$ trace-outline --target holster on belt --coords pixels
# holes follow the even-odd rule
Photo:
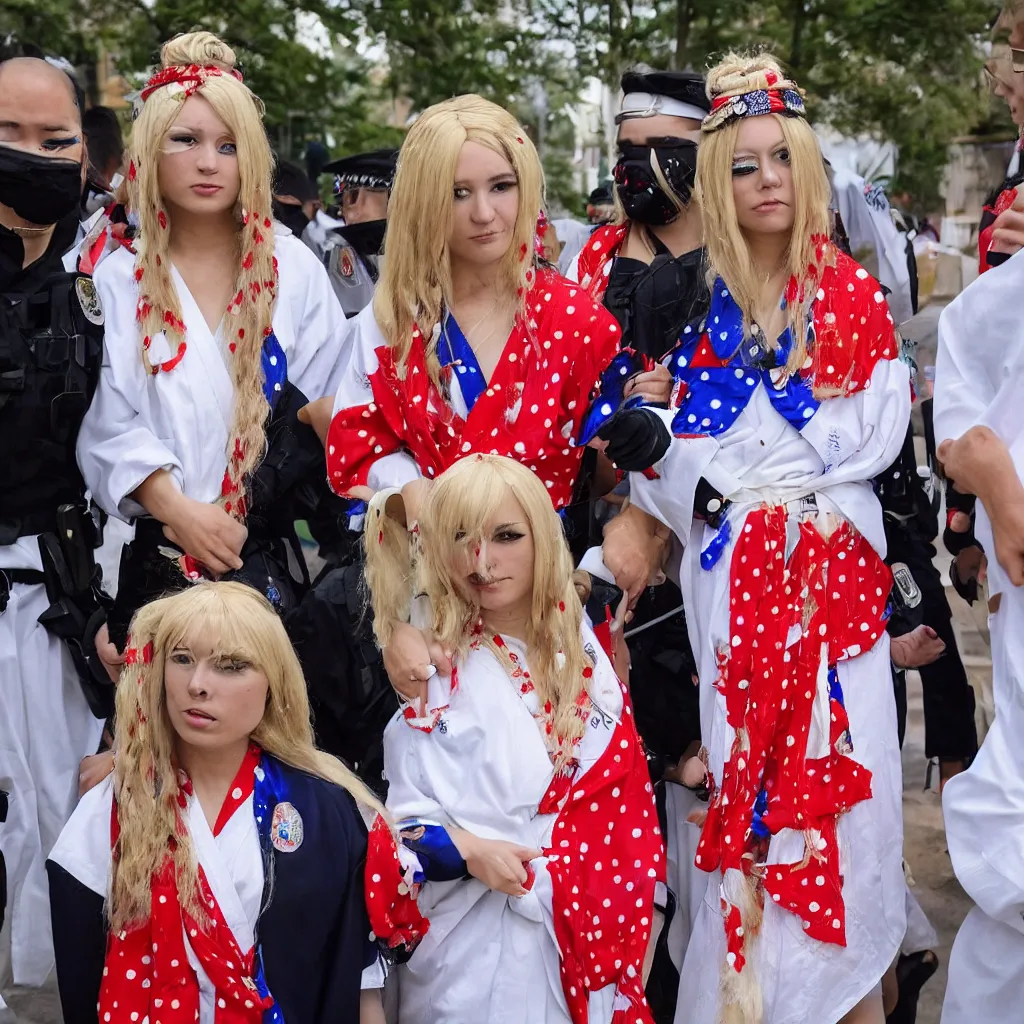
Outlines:
[[[100,588],[101,573],[94,556],[95,531],[91,518],[83,507],[65,504],[58,511],[56,533],[39,534],[39,543],[46,591],[50,605],[38,620],[49,632],[63,641],[71,656],[89,707],[94,716],[106,720],[113,712],[115,689],[97,655],[95,642],[98,629],[105,623],[109,600]]]

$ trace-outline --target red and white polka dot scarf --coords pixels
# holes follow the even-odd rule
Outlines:
[[[255,948],[242,952],[212,892],[203,868],[199,865],[199,895],[209,919],[200,923],[181,906],[173,862],[169,856],[153,879],[151,912],[147,921],[129,930],[109,934],[98,1008],[100,1024],[192,1024],[199,1019],[200,996],[198,978],[187,958],[185,931],[192,950],[216,991],[216,1024],[260,1024],[264,1011],[274,1005],[273,997],[260,995],[255,979]],[[253,791],[255,769],[259,762],[260,748],[251,746],[219,815],[214,831],[215,836]],[[177,803],[183,812],[192,791],[190,781],[183,775]],[[112,809],[111,835],[116,849],[119,831],[116,802]],[[179,817],[179,832],[187,827]]]
[[[736,735],[705,822],[694,863],[705,871],[741,872],[760,903],[766,891],[777,905],[797,915],[809,937],[844,947],[846,938],[837,831],[838,817],[871,795],[871,773],[855,760],[835,664],[869,650],[884,633],[892,575],[870,544],[845,521],[825,540],[810,521],[800,523],[797,546],[786,563],[787,515],[785,508],[764,505],[749,512],[734,549],[731,568],[731,615],[729,648],[719,653],[720,673],[717,686],[725,698],[727,721]],[[729,966],[739,974],[745,965],[749,926],[739,906],[723,895]],[[787,828],[803,832],[805,853],[798,862],[763,865],[770,837]],[[824,756],[808,756],[808,742],[824,669],[829,672],[827,740]],[[799,630],[799,639],[790,644],[793,629]]]

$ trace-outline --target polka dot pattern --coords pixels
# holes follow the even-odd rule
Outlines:
[[[715,281],[709,314],[697,330],[686,330],[668,365],[677,382],[673,431],[678,436],[717,435],[731,428],[761,382],[776,411],[798,430],[812,419],[821,403],[815,393],[836,397],[848,396],[867,387],[878,360],[898,358],[899,348],[891,315],[874,279],[843,253],[837,253],[835,265],[824,269],[810,312],[807,341],[810,355],[801,369],[791,375],[784,370],[793,344],[788,327],[778,339],[774,351],[746,333],[741,310],[721,278]],[[790,281],[789,294],[795,293],[795,282]]]
[[[372,932],[379,943],[390,951],[389,960],[402,962],[408,958],[429,929],[429,921],[420,913],[416,900],[419,890],[411,872],[407,872],[401,864],[396,840],[386,821],[378,814],[369,833],[364,878],[366,905]]]
[[[261,358],[264,380],[263,389],[264,395],[273,410],[284,384],[287,380],[287,360],[286,355],[275,334],[271,332],[264,339]]]
[[[188,930],[188,943],[215,989],[217,998],[216,1024],[262,1024],[265,1011],[277,1012],[274,1000],[263,985],[255,946],[243,954],[213,894],[202,864],[198,872],[198,896],[208,913],[208,921],[197,921],[180,903],[173,861],[169,857],[153,880],[150,919],[134,929],[110,934],[99,999],[99,1019],[110,1024],[134,1024],[147,1019],[154,1024],[192,1024],[199,1019],[199,988],[197,976],[188,961],[185,934]],[[251,745],[216,823],[222,828],[227,806],[232,805],[232,814],[253,790],[254,771],[260,760],[260,749]],[[112,807],[111,836],[114,846],[119,836],[116,802]],[[192,785],[185,777],[178,803],[181,807]]]
[[[431,381],[427,363],[429,346],[416,329],[405,367],[397,367],[390,347],[377,349],[378,369],[368,378],[373,401],[338,411],[331,423],[327,441],[328,481],[339,495],[366,484],[371,466],[383,456],[403,450],[410,453],[423,474],[430,480],[470,453],[500,454],[524,463],[546,484],[556,510],[565,507],[571,500],[583,450],[579,443],[581,421],[600,375],[619,349],[619,327],[609,312],[589,300],[581,289],[551,270],[541,269],[526,297],[528,316],[518,318],[490,380],[464,418],[454,410],[442,376],[440,388]]]
[[[610,984],[616,985],[616,1008],[612,1024],[650,1024],[652,1018],[643,992],[642,969],[652,920],[655,884],[665,878],[665,856],[644,751],[635,727],[628,692],[623,688],[623,715],[600,759],[572,787],[555,823],[548,855],[548,870],[552,881],[555,936],[559,948],[561,980],[573,1022],[586,1022],[589,993]]]
[[[735,738],[711,802],[695,858],[697,868],[743,872],[761,900],[766,892],[777,905],[799,917],[808,936],[821,941],[845,946],[845,916],[836,832],[839,816],[871,795],[871,773],[855,760],[836,664],[869,649],[884,634],[891,574],[872,547],[845,520],[826,541],[809,519],[800,523],[796,546],[786,562],[787,518],[786,508],[765,506],[750,511],[740,529],[731,562],[730,640],[719,653],[718,689],[724,695],[727,719]],[[824,757],[806,756],[823,657],[828,665],[829,744]],[[762,878],[750,874],[749,865],[764,862],[770,838],[786,828],[804,833],[805,855],[794,863],[770,864]],[[728,957],[726,966],[740,972],[746,959],[742,911],[723,895]]]
[[[602,302],[607,287],[613,260],[621,248],[629,225],[604,225],[592,233],[588,242],[580,252],[578,260],[578,277],[581,285],[596,303]]]

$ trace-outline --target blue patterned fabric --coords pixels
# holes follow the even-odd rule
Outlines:
[[[264,860],[273,852],[270,832],[274,808],[280,803],[288,800],[288,786],[280,765],[275,759],[263,753],[256,769],[253,796],[253,810]],[[257,933],[253,979],[261,996],[266,997],[271,994],[266,982],[261,943]],[[263,1024],[284,1024],[284,1018],[276,1001],[274,1005],[264,1011]]]
[[[417,856],[423,871],[423,878],[415,880],[446,881],[462,879],[468,874],[468,868],[446,829],[438,824],[417,819],[405,819],[397,823],[403,845]]]
[[[752,814],[751,829],[759,838],[764,839],[769,838],[770,834],[770,830],[764,820],[768,814],[767,801],[767,792],[763,787],[759,792],[755,802]]]
[[[626,383],[635,374],[643,370],[643,361],[641,356],[626,348],[617,354],[609,365],[601,374],[598,393],[583,417],[578,443],[579,447],[587,445],[620,409],[630,409],[643,404],[642,396],[635,396],[624,402],[623,394]]]
[[[763,382],[772,405],[798,431],[814,416],[820,403],[813,396],[810,377],[799,373],[786,377],[782,369],[789,357],[792,341],[788,327],[778,339],[778,350],[773,350],[745,335],[742,312],[720,278],[714,284],[710,311],[701,329],[687,328],[678,347],[670,358],[669,368],[675,378],[684,385],[673,425],[675,435],[705,434],[715,436],[729,430],[749,401],[759,382]],[[808,343],[813,345],[813,323],[809,329]]]
[[[715,535],[701,553],[700,558],[701,568],[708,572],[717,564],[726,548],[731,537],[731,527],[728,519],[724,519]]]
[[[442,367],[448,367],[455,373],[466,405],[467,413],[472,410],[477,400],[486,388],[487,382],[481,369],[476,355],[454,317],[449,313],[444,316],[443,328],[438,338],[437,347],[437,357]]]
[[[829,699],[837,702],[840,706],[845,708],[845,704],[844,695],[838,675],[837,666],[833,664],[829,666],[828,675]],[[845,734],[846,743],[852,748],[853,744],[851,731],[848,727]]]
[[[265,397],[271,408],[275,407],[277,399],[287,378],[287,358],[275,334],[271,332],[264,340],[262,351],[262,367],[264,379],[263,389]]]

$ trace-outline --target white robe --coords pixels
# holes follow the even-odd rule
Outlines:
[[[198,861],[204,871],[207,881],[240,950],[248,953],[254,947],[265,887],[264,863],[253,808],[254,795],[250,793],[234,810],[217,835],[213,833],[199,800],[189,794],[184,816]],[[90,890],[106,899],[109,891],[111,864],[111,825],[113,778],[109,777],[84,795],[60,836],[49,858]],[[183,928],[186,955],[198,979],[200,1006],[199,1024],[214,1024],[216,991],[192,947],[187,929]],[[384,981],[384,971],[379,961],[361,972],[363,989],[380,988]]]
[[[36,621],[49,606],[44,585],[14,584],[6,611],[0,614],[0,788],[10,792],[8,820],[0,826],[0,844],[8,875],[8,915],[11,935],[11,964],[15,984],[42,985],[53,966],[53,955],[45,861],[77,801],[80,759],[98,749],[103,725],[90,711],[66,646]],[[0,569],[42,569],[36,537],[24,537],[0,550]]]
[[[225,824],[218,835],[214,836],[198,799],[190,795],[185,817],[198,860],[202,865],[212,892],[240,949],[248,952],[254,944],[256,923],[259,915],[264,885],[263,863],[250,794]],[[110,829],[113,777],[109,777],[84,795],[49,857],[90,890],[106,898],[108,894],[111,859]],[[198,980],[200,1000],[199,1024],[215,1024],[215,989],[190,945],[187,930],[183,929],[186,953]]]
[[[94,277],[106,320],[103,362],[99,384],[78,436],[77,455],[87,486],[102,509],[127,521],[145,512],[130,495],[151,474],[161,468],[170,472],[185,495],[204,503],[218,499],[227,463],[227,448],[234,398],[225,332],[233,323],[227,315],[213,334],[177,270],[172,271],[187,332],[187,350],[180,364],[171,371],[146,374],[135,316],[138,294],[132,253],[123,249],[108,256]],[[341,374],[346,322],[322,265],[304,244],[290,234],[274,237],[280,277],[272,327],[288,361],[287,377],[310,401],[336,393]],[[162,331],[153,337],[148,355],[154,364],[175,355]]]
[[[869,481],[896,459],[905,437],[910,398],[907,366],[896,360],[878,362],[869,387],[848,398],[825,400],[803,431],[797,431],[775,410],[761,382],[732,426],[715,437],[675,440],[657,469],[660,480],[630,475],[632,502],[669,525],[685,545],[679,575],[700,683],[702,732],[713,776],[719,780],[735,734],[726,721],[724,697],[716,690],[716,647],[729,641],[731,556],[739,529],[748,512],[765,501],[782,504],[814,493],[819,509],[845,516],[880,554],[885,551],[882,511]],[[847,924],[847,948],[808,939],[798,918],[767,900],[761,932],[752,945],[753,964],[764,998],[764,1024],[834,1024],[875,987],[897,953],[906,928],[902,847],[902,778],[887,634],[871,650],[837,665],[854,743],[853,758],[872,772],[872,797],[839,818],[838,832]],[[709,874],[681,973],[676,1024],[713,1024],[718,1018],[718,980],[726,949],[719,895],[720,871]],[[701,568],[699,554],[716,532],[693,518],[693,494],[701,475],[733,502],[728,511],[733,537],[710,572]],[[799,860],[803,836],[785,829],[772,838],[767,860],[773,862]]]
[[[1024,590],[1013,586],[996,560],[988,516],[978,502],[976,532],[989,554],[990,593],[1002,595],[999,609],[990,616],[995,719],[971,768],[948,782],[943,792],[943,810],[950,856],[959,882],[976,903],[960,928],[951,953],[942,1024],[1018,1024],[1024,987],[1024,754],[1020,745],[1024,724]],[[1008,447],[1019,475],[1024,476],[1024,334],[1019,301],[1024,282],[1024,258],[1020,254],[985,273],[945,309],[940,319],[935,392],[936,443],[958,438],[973,425],[991,426]]]
[[[471,651],[458,673],[459,686],[443,719],[445,726],[424,734],[396,715],[385,732],[385,775],[389,782],[388,809],[396,819],[426,819],[442,825],[453,824],[483,838],[507,840],[538,849],[549,846],[557,814],[539,815],[538,807],[552,779],[552,765],[535,719],[536,693],[522,696],[490,650]],[[532,861],[537,878],[531,892],[518,899],[487,888],[476,879],[425,883],[418,900],[421,908],[431,927],[409,962],[396,970],[399,987],[399,1024],[571,1024],[559,975],[559,955],[554,933],[551,882],[545,857]],[[590,694],[603,714],[594,713],[577,752],[582,774],[603,754],[622,711],[622,693],[612,668],[591,631],[584,626],[584,642],[598,653]],[[609,1024],[613,1012],[614,984],[590,994],[590,1024]],[[428,708],[449,704],[450,681],[436,676],[429,683]],[[526,668],[525,647],[518,640],[504,638]]]
[[[864,178],[844,168],[836,168],[833,177],[833,190],[854,256],[860,260],[860,254],[866,247],[874,251],[876,267],[868,260],[864,265],[889,291],[887,299],[895,324],[900,325],[915,315],[911,299],[910,274],[906,251],[906,238],[893,223],[887,201],[884,210],[873,205],[866,198],[865,189],[868,185]]]

